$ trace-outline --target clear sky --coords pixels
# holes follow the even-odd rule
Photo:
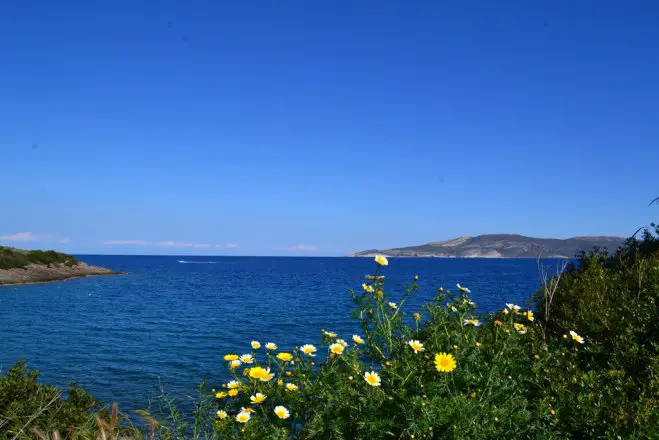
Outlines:
[[[265,255],[338,255],[366,248],[409,245],[484,233],[509,233],[562,238],[579,235],[628,235],[657,218],[659,208],[647,205],[659,192],[659,1],[643,1],[382,1],[334,0],[164,1],[64,1],[4,0],[0,5],[0,244],[86,253]]]

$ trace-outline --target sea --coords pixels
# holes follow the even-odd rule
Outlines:
[[[93,277],[46,284],[0,287],[0,369],[4,372],[19,359],[26,359],[29,367],[40,370],[42,382],[66,387],[73,379],[103,403],[119,402],[122,411],[142,410],[162,389],[175,396],[193,392],[202,380],[207,380],[212,388],[228,378],[223,355],[230,353],[242,354],[250,351],[250,341],[273,342],[286,351],[306,343],[321,345],[320,329],[332,331],[347,340],[360,329],[352,315],[351,289],[359,290],[366,274],[374,273],[376,265],[372,258],[128,256],[80,255],[79,260],[128,273],[122,276]],[[386,290],[395,302],[399,300],[407,284],[418,274],[420,289],[404,306],[410,314],[435,296],[439,287],[456,291],[457,282],[469,288],[480,312],[486,313],[500,309],[508,302],[527,305],[540,283],[535,259],[480,259],[390,258],[390,264],[381,271],[386,277]],[[555,261],[545,260],[546,266],[555,267]]]

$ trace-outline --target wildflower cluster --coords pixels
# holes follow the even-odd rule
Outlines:
[[[307,342],[289,350],[282,350],[273,342],[252,341],[250,353],[225,355],[228,371],[234,377],[216,393],[218,405],[215,428],[225,437],[238,436],[257,438],[283,436],[329,438],[338,428],[348,438],[382,437],[386,433],[393,433],[397,437],[428,436],[433,428],[443,426],[442,420],[451,425],[468,420],[445,412],[447,407],[457,412],[463,399],[478,407],[479,422],[496,424],[496,420],[518,410],[525,402],[509,398],[519,380],[530,373],[535,360],[523,339],[535,324],[534,313],[510,303],[498,314],[485,322],[475,314],[476,304],[469,298],[470,288],[457,284],[457,296],[441,287],[434,301],[407,317],[405,306],[409,298],[417,292],[419,276],[415,276],[406,289],[395,299],[385,294],[385,276],[380,272],[390,263],[385,256],[377,256],[375,273],[366,275],[366,281],[353,296],[362,333],[343,336],[329,330],[321,329],[322,347]],[[368,424],[337,415],[344,414],[378,414]],[[473,421],[463,429],[477,431]],[[483,413],[483,405],[493,408]],[[431,408],[445,408],[439,413]],[[501,390],[508,389],[508,398]]]

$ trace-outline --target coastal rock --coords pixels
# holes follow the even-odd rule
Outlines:
[[[38,283],[50,282],[90,276],[115,275],[122,274],[105,268],[89,265],[81,262],[75,265],[55,264],[48,265],[38,264],[31,264],[22,268],[0,269],[0,285],[14,285]]]

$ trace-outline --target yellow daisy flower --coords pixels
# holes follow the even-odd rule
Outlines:
[[[534,313],[532,311],[528,311],[527,314],[527,319],[530,321],[534,321]]]
[[[372,293],[374,292],[374,288],[372,286],[365,283],[364,284],[363,282],[362,287],[365,292]]]
[[[242,364],[240,360],[233,360],[229,362],[229,368],[232,369],[238,368],[241,364]]]
[[[226,411],[222,410],[218,410],[217,413],[217,417],[220,419],[226,419],[228,417],[228,413]]]
[[[283,406],[276,406],[274,409],[274,413],[281,419],[286,419],[290,417],[290,413],[288,409]]]
[[[287,362],[293,359],[293,355],[289,353],[283,352],[277,354],[277,359]]]
[[[334,338],[338,335],[336,333],[332,332],[328,332],[323,330],[323,334],[329,337],[330,338]]]
[[[456,361],[452,354],[443,353],[435,354],[435,365],[438,372],[450,372],[456,369]]]
[[[256,341],[251,341],[251,347],[255,350],[260,348],[261,346],[260,342]]]
[[[344,352],[345,348],[342,344],[336,343],[332,344],[329,347],[330,352],[337,355],[341,355]]]
[[[381,385],[381,379],[377,372],[372,371],[370,372],[365,372],[364,377],[365,380],[369,385],[377,387]]]
[[[519,323],[515,323],[514,326],[514,328],[519,332],[517,333],[523,334],[527,333],[527,330],[525,326],[524,325]]]
[[[252,408],[248,407],[249,408],[241,407],[241,411],[239,412],[252,413],[255,411]]]
[[[463,321],[463,325],[472,325],[476,327],[480,326],[481,324],[481,322],[479,320],[475,319],[464,319]]]
[[[317,350],[315,346],[310,344],[306,344],[302,346],[301,345],[300,349],[303,353],[310,357],[314,357]]]
[[[238,389],[240,386],[240,382],[236,381],[237,380],[233,380],[229,382],[228,382],[226,386],[230,389]]]
[[[423,345],[420,341],[416,340],[410,340],[408,343],[415,353],[417,353],[424,350],[424,346]]]
[[[248,364],[254,363],[253,362],[254,360],[252,355],[250,354],[245,354],[241,356],[239,360],[243,363]]]
[[[250,401],[255,404],[259,404],[263,402],[267,399],[267,396],[261,393],[255,393],[257,394],[253,395],[250,397]]]
[[[344,346],[344,348],[348,346],[348,344],[345,340],[341,339],[338,339],[337,338],[336,343],[340,344]]]
[[[419,313],[415,313],[414,312],[413,317],[415,320],[419,320],[421,319],[421,315]]]
[[[246,412],[241,412],[236,415],[236,421],[240,423],[246,423],[250,420],[251,416],[250,413]]]
[[[467,288],[462,286],[461,286],[458,282],[457,287],[461,292],[470,293],[472,292]]]
[[[583,344],[584,343],[584,339],[575,332],[574,331],[570,331],[569,333],[573,340],[579,343],[579,344]]]
[[[249,374],[250,378],[266,381],[270,379],[265,379],[271,374],[269,368],[255,367],[250,369]]]
[[[239,358],[239,356],[235,354],[228,354],[224,356],[224,360],[227,361],[231,361],[238,360]]]
[[[392,302],[387,303],[389,304],[389,305],[392,309],[396,309],[397,307],[396,303]]]
[[[385,256],[379,255],[378,254],[375,258],[375,262],[380,265],[383,266],[387,266],[388,264],[388,260]]]
[[[294,384],[290,383],[286,383],[286,391],[296,391],[298,390],[298,386]]]
[[[219,399],[223,399],[223,398],[227,397],[228,393],[227,392],[221,391],[222,392],[217,392],[215,395],[215,397]]]
[[[228,393],[229,396],[234,397],[238,395],[239,391],[238,389],[230,389]]]
[[[352,337],[353,341],[357,344],[363,344],[364,342],[364,340],[358,335],[353,335]]]
[[[265,344],[265,348],[272,351],[277,349],[277,345],[271,342],[269,342]]]

